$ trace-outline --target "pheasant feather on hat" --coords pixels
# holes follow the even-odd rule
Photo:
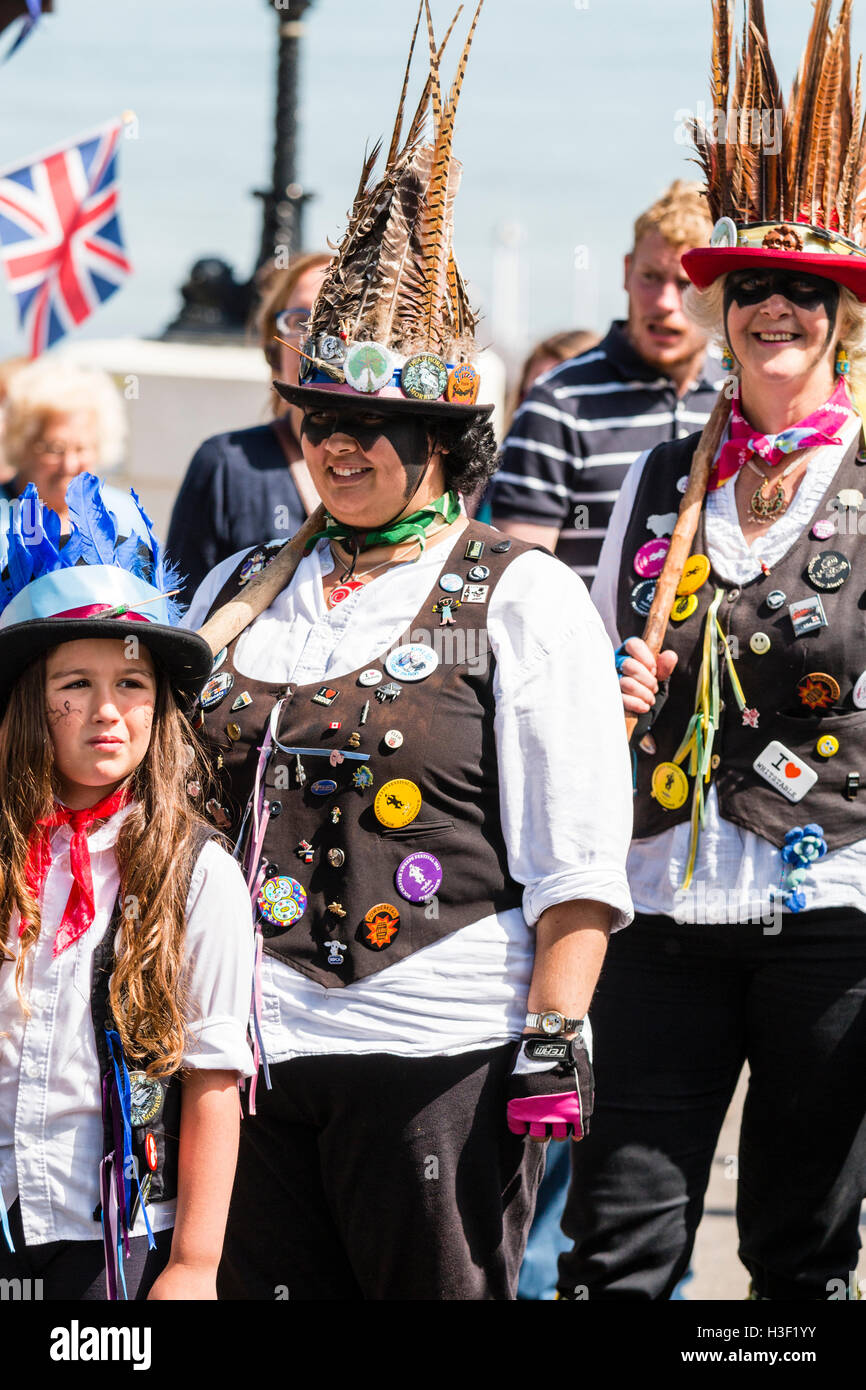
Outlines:
[[[308,336],[302,345],[298,386],[276,382],[276,389],[287,400],[306,409],[358,406],[365,398],[388,410],[452,415],[463,412],[486,416],[494,407],[477,403],[480,379],[473,362],[475,317],[453,253],[454,204],[462,170],[452,151],[456,115],[469,53],[484,0],[478,1],[450,88],[444,88],[439,64],[460,12],[437,48],[428,1],[422,0],[415,24],[391,140],[380,178],[372,179],[382,146],[380,140],[365,159],[347,228],[312,309]],[[411,66],[422,20],[426,23],[429,69],[422,95],[404,138],[403,124]]]
[[[770,51],[762,0],[747,0],[742,33],[731,64],[736,0],[712,0],[713,32],[711,91],[717,128],[710,130],[699,120],[692,121],[692,134],[706,179],[709,207],[715,223],[710,246],[686,252],[682,263],[693,282],[702,290],[725,272],[775,263],[836,280],[866,302],[866,124],[862,119],[861,65],[858,61],[853,92],[851,86],[850,29],[853,0],[842,0],[835,26],[832,22],[833,0],[816,0],[807,44],[786,109]]]

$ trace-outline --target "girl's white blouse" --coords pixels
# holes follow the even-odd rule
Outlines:
[[[93,956],[108,927],[120,885],[114,846],[120,826],[132,808],[126,807],[88,835],[96,914],[89,930],[54,959],[53,942],[72,884],[69,862],[70,829],[62,825],[51,835],[52,861],[41,896],[42,930],[26,958],[24,989],[31,1015],[26,1018],[16,994],[13,960],[0,967],[0,1186],[8,1208],[18,1196],[28,1246],[61,1240],[101,1240],[101,1225],[92,1215],[98,1202],[98,1170],[102,1152],[101,1083],[90,1010]],[[249,897],[238,866],[218,844],[209,840],[194,867],[188,896],[185,948],[191,1006],[189,1048],[183,1059],[185,1067],[253,1074],[253,1060],[246,1038],[253,965],[253,938]],[[175,1202],[150,1205],[148,1213],[153,1230],[174,1226]],[[9,950],[17,952],[17,920],[12,920],[8,940]],[[133,1234],[145,1233],[140,1214]]]

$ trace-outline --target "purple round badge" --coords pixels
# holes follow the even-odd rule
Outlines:
[[[653,579],[658,577],[662,571],[670,544],[667,538],[645,542],[636,552],[633,563],[635,571],[643,578]]]
[[[812,528],[812,536],[820,540],[826,540],[831,538],[836,532],[837,527],[833,520],[829,518],[821,518],[815,522]]]
[[[407,856],[398,866],[395,876],[395,883],[399,894],[410,902],[418,903],[427,901],[436,893],[443,879],[443,870],[440,862],[433,854],[426,852],[416,852]]]

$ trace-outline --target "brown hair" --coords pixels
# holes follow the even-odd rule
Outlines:
[[[639,215],[634,225],[633,250],[644,235],[652,231],[658,231],[669,245],[675,249],[707,245],[711,234],[712,224],[704,188],[702,183],[678,179],[647,209]]]
[[[543,358],[550,357],[561,363],[583,354],[599,342],[599,335],[589,330],[568,330],[556,333],[536,343],[532,348],[524,360],[509,402],[508,418],[510,419],[528,392],[527,379],[534,363]]]
[[[550,357],[561,363],[581,355],[599,343],[599,334],[589,330],[569,330],[556,333],[542,340],[535,345],[525,359],[517,387],[517,404],[521,401],[526,393],[526,380],[534,363],[539,359]]]
[[[260,298],[251,324],[259,338],[268,366],[272,373],[278,368],[278,346],[274,341],[276,316],[287,306],[292,292],[300,279],[307,271],[315,267],[328,265],[332,259],[332,254],[321,252],[301,253],[292,258],[287,266],[279,268],[271,263],[259,272],[259,286]]]
[[[128,779],[135,805],[122,824],[115,847],[123,908],[115,967],[110,986],[111,1007],[127,1058],[139,1061],[152,1057],[148,1072],[167,1076],[180,1068],[186,1041],[186,997],[183,948],[193,826],[201,820],[192,806],[187,784],[192,780],[205,787],[208,771],[172,694],[168,679],[156,663],[157,689],[151,737],[145,757]],[[25,876],[29,839],[39,820],[50,814],[55,798],[54,754],[45,709],[45,655],[26,668],[14,687],[0,730],[0,944],[8,962],[13,956],[7,944],[10,922],[16,908],[26,926],[21,936],[15,969],[16,987],[25,1012],[30,1012],[23,994],[24,958],[41,930],[40,908],[28,889]]]

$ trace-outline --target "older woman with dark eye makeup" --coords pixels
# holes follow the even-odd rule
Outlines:
[[[862,1060],[866,1034],[866,799],[859,790],[866,771],[866,522],[866,456],[857,393],[866,380],[866,264],[862,222],[841,182],[824,186],[833,216],[797,181],[797,120],[779,166],[764,148],[729,147],[726,177],[714,146],[703,143],[711,209],[717,220],[710,247],[690,251],[682,261],[693,283],[686,302],[694,318],[723,342],[731,409],[662,652],[656,658],[640,636],[699,436],[660,446],[636,462],[616,505],[592,595],[615,645],[624,712],[639,716],[633,742],[636,817],[628,874],[637,912],[634,925],[612,944],[593,1011],[599,1098],[593,1136],[574,1153],[574,1177],[564,1228],[577,1243],[559,1262],[562,1297],[578,1286],[603,1299],[668,1299],[688,1264],[720,1128],[744,1063],[750,1074],[741,1128],[737,1201],[740,1251],[754,1299],[844,1299],[859,1247],[858,1225],[866,1168]],[[849,171],[857,187],[860,136],[848,119]],[[767,47],[762,21],[750,36],[749,62]],[[826,15],[811,36],[820,53],[827,38]],[[818,142],[814,167],[826,179],[826,151]],[[777,202],[767,195],[773,168]],[[835,40],[848,48],[844,23]]]

